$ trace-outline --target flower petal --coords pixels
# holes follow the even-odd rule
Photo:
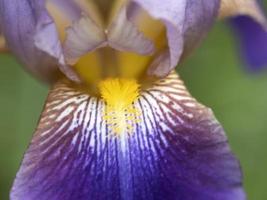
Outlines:
[[[45,0],[34,1],[32,0],[16,0],[12,1],[8,0],[1,0],[0,10],[3,29],[7,44],[10,49],[27,68],[31,72],[39,78],[47,80],[47,79],[52,80],[57,74],[57,66],[59,61],[62,56],[62,52],[60,43],[55,25],[45,9]],[[62,63],[62,68],[63,72],[73,79],[78,79],[73,71]]]
[[[175,72],[166,78],[155,82],[153,87],[142,91],[140,98],[133,105],[140,110],[140,121],[133,126],[132,132],[129,136],[117,137],[108,133],[109,129],[103,118],[103,112],[105,108],[104,102],[83,92],[66,81],[58,83],[50,93],[38,127],[18,173],[11,192],[11,200],[25,199],[30,200],[56,200],[60,199],[69,200],[77,199],[82,200],[100,199],[107,200],[111,199],[134,200],[162,200],[244,200],[245,196],[241,184],[241,175],[238,162],[232,154],[223,130],[214,117],[211,111],[198,103],[189,94]]]
[[[64,12],[65,16],[66,17],[70,18],[72,20],[78,20],[81,16],[82,10],[76,2],[77,1],[69,0],[47,0],[47,2],[52,3],[55,7],[63,12]]]
[[[249,16],[262,25],[266,28],[267,28],[267,21],[262,11],[257,2],[257,0],[221,0],[221,3],[219,15],[220,18],[231,17],[239,15],[245,15]]]
[[[146,38],[145,37],[137,28],[127,17],[126,10],[126,8],[122,8],[109,28],[108,33],[108,41],[109,45],[115,49],[122,51],[129,52],[134,52],[139,54],[142,55],[152,54],[154,51],[154,46],[153,42]]]
[[[169,74],[170,59],[170,54],[168,50],[167,50],[160,52],[160,53],[153,61],[150,65],[150,66],[147,71],[148,75],[153,76],[153,75],[162,76]]]
[[[105,39],[106,40],[105,32],[88,16],[84,15],[67,30],[67,35],[66,40],[64,46],[64,52],[66,59],[69,64],[75,64],[78,60],[81,57],[87,53],[101,47],[106,45]]]
[[[144,55],[153,53],[154,49],[153,42],[144,37],[143,33],[140,33],[133,23],[127,19],[126,12],[125,8],[122,8],[109,27],[105,29],[100,26],[89,16],[85,15],[78,21],[73,24],[72,27],[67,30],[67,36],[66,41],[64,47],[66,59],[68,63],[73,64],[77,62],[79,58],[90,52],[95,50],[99,48],[109,46],[117,50],[122,51],[129,52],[133,52]]]
[[[231,19],[231,24],[237,34],[237,39],[240,41],[241,45],[241,52],[247,64],[247,66],[250,70],[255,71],[260,70],[267,67],[267,31],[261,26],[252,19],[250,17],[244,16],[240,16],[233,19]]]
[[[196,47],[206,34],[209,30],[209,29],[217,14],[219,7],[219,0],[201,0],[197,1],[193,0],[180,0],[178,4],[176,0],[169,0],[164,2],[163,4],[161,0],[131,0],[136,4],[148,12],[154,18],[162,20],[166,27],[168,40],[170,60],[169,62],[170,64],[167,69],[161,70],[156,69],[154,65],[152,66],[155,70],[154,75],[160,76],[164,76],[167,74],[162,74],[157,72],[170,72],[177,65],[180,60],[182,55],[185,57],[192,52],[192,50]],[[134,5],[129,7],[135,7]],[[158,67],[163,67],[159,65]],[[163,57],[162,55],[159,56]]]

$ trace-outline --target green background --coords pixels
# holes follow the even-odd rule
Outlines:
[[[182,77],[190,91],[200,102],[212,108],[217,117],[224,127],[228,135],[232,149],[239,158],[241,162],[244,174],[244,183],[249,199],[256,200],[267,199],[266,179],[267,181],[267,106],[267,71],[257,74],[249,74],[239,59],[236,42],[233,36],[232,32],[226,24],[218,23],[203,44],[183,65],[178,67],[178,71]],[[0,58],[0,172],[0,199],[4,200],[8,199],[8,193],[24,152],[26,149],[37,122],[48,91],[47,87],[38,82],[22,70],[21,66],[16,62],[12,56],[6,55],[1,55]]]

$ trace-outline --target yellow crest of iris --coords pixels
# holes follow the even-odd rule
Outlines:
[[[99,88],[100,94],[104,101],[105,101],[106,105],[103,118],[105,119],[108,126],[111,130],[116,136],[120,136],[123,134],[131,134],[135,125],[140,121],[139,117],[140,113],[138,109],[134,106],[134,103],[138,98],[140,94],[140,85],[133,79],[110,78],[105,80],[104,80],[99,83]]]

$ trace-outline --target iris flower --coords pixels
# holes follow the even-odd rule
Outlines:
[[[204,37],[216,19],[239,14],[247,14],[261,24],[265,24],[265,20],[255,2],[250,0],[128,0],[17,0],[0,0],[1,25],[6,45],[30,73],[51,86],[38,126],[15,179],[10,195],[11,200],[154,200],[245,200],[239,163],[230,150],[224,130],[215,118],[211,110],[197,102],[189,93],[174,68],[191,53]]]

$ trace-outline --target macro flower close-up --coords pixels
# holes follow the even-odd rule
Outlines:
[[[266,40],[267,23],[262,6],[253,0],[65,0],[0,0],[0,51],[4,56],[12,54],[28,73],[50,89],[37,126],[14,179],[9,194],[10,200],[164,200],[245,200],[247,195],[243,185],[243,173],[238,159],[231,149],[223,127],[214,116],[213,111],[191,96],[177,70],[190,58],[199,47],[215,23],[230,20],[228,26],[233,28],[233,33],[240,41],[241,56],[245,57],[246,65],[255,69],[267,67],[267,49]],[[246,27],[247,21],[257,27],[252,30]],[[221,59],[215,62],[221,63],[225,56],[221,54]],[[261,32],[257,38],[253,38],[257,31]],[[37,93],[31,97],[39,98]],[[14,75],[11,81],[17,81]]]

